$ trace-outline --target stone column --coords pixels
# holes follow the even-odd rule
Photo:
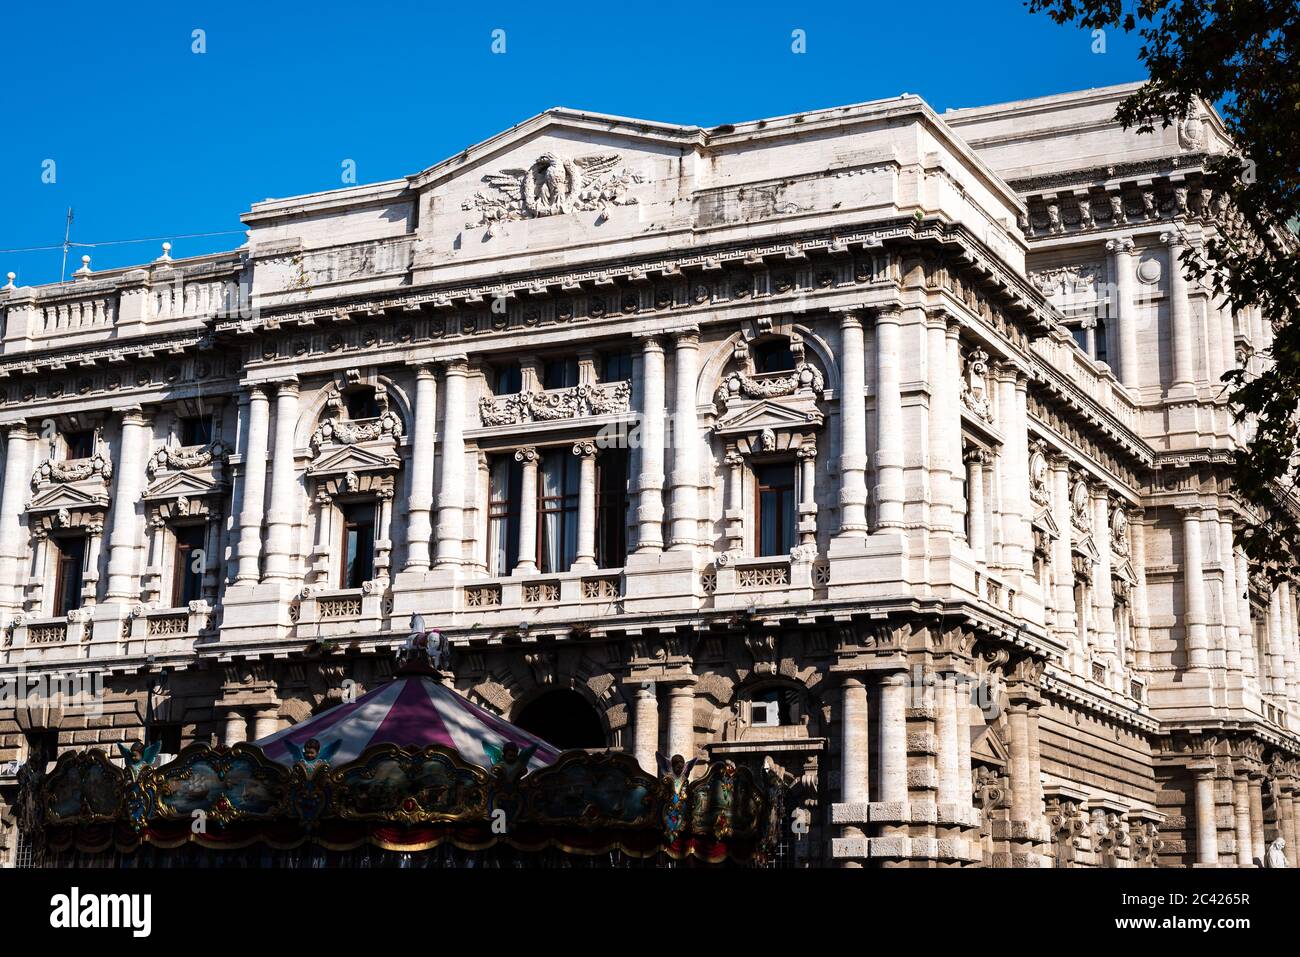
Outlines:
[[[958,737],[957,692],[955,676],[949,672],[936,675],[936,707],[938,747],[938,777],[937,800],[939,806],[960,804],[963,787],[959,777],[960,749]]]
[[[699,443],[695,392],[698,376],[699,332],[694,328],[675,333],[675,387],[673,417],[674,424],[673,435],[674,462],[672,478],[670,550],[693,551],[699,539],[699,519],[697,509],[699,486]]]
[[[1297,838],[1296,800],[1294,779],[1288,778],[1280,781],[1275,780],[1275,792],[1278,796],[1277,800],[1280,828],[1286,844],[1284,854],[1291,868],[1300,866],[1300,851],[1296,848]]]
[[[110,547],[107,601],[135,602],[140,598],[140,585],[136,560],[139,536],[139,523],[135,507],[142,494],[149,441],[149,419],[138,408],[126,410],[122,417],[121,446],[113,497],[113,512],[109,543]]]
[[[725,514],[728,550],[737,555],[743,554],[745,546],[745,518],[746,512],[743,496],[743,474],[744,458],[736,448],[732,447],[726,453],[724,460],[728,475],[727,496],[727,506]]]
[[[990,457],[988,451],[980,447],[973,447],[964,456],[967,467],[967,504],[969,519],[969,544],[976,564],[984,564],[988,562],[986,531],[986,520],[984,498],[984,468]]]
[[[971,701],[973,685],[968,674],[957,674],[956,679],[956,712],[957,726],[956,731],[958,748],[957,769],[958,805],[967,811],[973,807],[973,787],[971,753]]]
[[[21,518],[25,510],[34,465],[30,455],[33,435],[23,422],[8,426],[3,488],[0,492],[0,593],[7,608],[18,609],[22,607],[23,591],[20,572],[22,527]]]
[[[634,700],[633,732],[634,736],[634,756],[642,769],[657,776],[658,772],[657,752],[659,731],[658,720],[658,706],[655,688],[652,682],[642,682],[637,689]]]
[[[268,453],[269,402],[265,390],[258,385],[249,388],[248,417],[241,473],[242,489],[242,504],[236,581],[240,583],[256,583],[260,579],[266,476]]]
[[[227,712],[224,731],[223,744],[228,747],[247,741],[247,721],[245,717],[240,711],[233,709]]]
[[[880,773],[878,777],[881,789],[880,798],[882,802],[897,805],[904,817],[909,816],[908,771],[906,721],[907,696],[909,681],[907,672],[900,671],[884,674],[880,683],[879,719],[880,723],[879,746]]]
[[[1263,772],[1253,771],[1249,776],[1252,849],[1254,858],[1262,863],[1265,857],[1266,849],[1262,800],[1262,785],[1264,777]]]
[[[946,329],[947,361],[944,374],[947,385],[945,392],[947,409],[944,417],[950,427],[945,430],[947,466],[950,474],[951,498],[953,514],[952,524],[955,536],[960,539],[966,539],[965,516],[967,504],[964,499],[962,486],[965,479],[963,459],[963,436],[961,406],[961,374],[960,321],[949,315]]]
[[[268,708],[257,711],[254,717],[254,728],[253,741],[259,741],[279,731],[279,721],[277,709],[273,708]]]
[[[1289,702],[1297,699],[1297,662],[1296,658],[1297,636],[1295,608],[1294,600],[1289,583],[1283,582],[1279,587],[1281,602],[1281,619],[1283,640],[1286,696]]]
[[[1269,603],[1268,638],[1269,663],[1267,670],[1269,678],[1266,686],[1261,678],[1261,690],[1268,689],[1277,699],[1284,699],[1286,694],[1285,656],[1281,610],[1280,589],[1275,588],[1271,594]]]
[[[1149,604],[1146,577],[1145,526],[1140,512],[1129,523],[1131,554],[1130,566],[1133,572],[1135,581],[1133,588],[1134,600],[1132,604],[1135,663],[1139,672],[1145,673],[1150,667],[1150,653],[1151,649],[1149,617]]]
[[[866,687],[858,677],[846,677],[842,687],[841,732],[841,801],[847,804],[866,803],[869,799],[869,753],[868,700]]]
[[[840,402],[840,522],[836,537],[863,538],[867,532],[866,502],[867,498],[866,477],[867,451],[865,399],[866,382],[864,333],[861,318],[857,313],[845,312],[841,314],[841,368],[842,372]]]
[[[1137,389],[1140,364],[1138,349],[1137,322],[1133,292],[1133,273],[1134,241],[1126,237],[1108,241],[1106,245],[1112,256],[1112,269],[1115,277],[1116,297],[1111,322],[1115,328],[1119,345],[1119,377],[1122,384],[1131,389]]]
[[[1021,572],[1024,566],[1024,537],[1021,530],[1024,504],[1019,492],[1019,471],[1027,469],[1027,458],[1022,458],[1017,430],[1021,422],[1017,412],[1016,379],[1013,368],[1001,366],[996,381],[998,392],[998,416],[1004,442],[1000,452],[1001,464],[999,471],[1001,482],[1002,533],[1001,560],[1003,569],[1014,574]]]
[[[1254,626],[1250,601],[1248,593],[1249,584],[1249,563],[1244,550],[1235,547],[1234,552],[1237,588],[1235,596],[1238,604],[1238,629],[1242,647],[1242,660],[1244,673],[1255,678],[1263,686],[1264,667],[1257,657],[1254,638]]]
[[[1197,847],[1197,864],[1203,866],[1218,866],[1219,855],[1215,805],[1215,791],[1214,784],[1216,769],[1214,762],[1210,761],[1187,766],[1195,779],[1195,804]]]
[[[816,474],[817,449],[814,436],[806,435],[797,453],[800,471],[798,515],[799,519],[798,528],[799,541],[801,545],[809,545],[815,548],[817,531]]]
[[[929,488],[929,517],[932,531],[939,534],[951,534],[953,529],[952,496],[952,473],[947,454],[951,433],[954,428],[960,431],[960,424],[950,421],[947,394],[951,387],[947,374],[947,331],[946,314],[941,311],[932,311],[927,314],[926,327],[926,352],[929,395],[927,451]]]
[[[1065,645],[1075,654],[1079,653],[1078,626],[1076,619],[1074,599],[1074,571],[1071,534],[1071,506],[1069,461],[1065,456],[1057,455],[1050,459],[1052,482],[1052,505],[1059,534],[1053,545],[1054,559],[1053,581],[1056,591],[1056,627],[1058,632],[1066,636]],[[1084,660],[1078,660],[1077,667],[1086,667]]]
[[[897,528],[903,525],[904,491],[903,480],[904,454],[904,428],[901,391],[901,312],[895,308],[887,308],[876,312],[876,403],[877,437],[876,474],[877,528]]]
[[[573,445],[573,454],[580,459],[578,538],[575,559],[572,566],[572,570],[591,570],[597,567],[595,554],[596,542],[596,492],[597,473],[596,449],[594,443],[582,440]]]
[[[1174,363],[1173,389],[1194,388],[1196,374],[1194,356],[1194,338],[1187,282],[1180,259],[1186,248],[1186,240],[1176,232],[1161,234],[1161,241],[1168,244],[1169,267],[1170,323]]]
[[[407,516],[407,557],[405,565],[406,569],[427,569],[430,564],[430,543],[432,536],[431,510],[433,501],[434,461],[434,437],[436,426],[436,378],[429,365],[421,363],[416,370],[416,392],[411,454],[410,493]]]
[[[689,761],[695,753],[694,704],[694,689],[691,683],[671,685],[669,693],[668,745],[670,758],[676,754],[680,754]]]
[[[1009,773],[1011,780],[1011,819],[1017,821],[1037,821],[1041,813],[1041,782],[1035,780],[1033,772],[1033,755],[1031,713],[1035,704],[1025,698],[1011,703],[1008,710],[1009,762]]]
[[[1100,487],[1095,490],[1093,502],[1094,539],[1097,545],[1099,559],[1094,575],[1093,602],[1097,624],[1096,640],[1099,651],[1108,656],[1115,656],[1117,650],[1114,622],[1114,604],[1111,574],[1111,556],[1109,503],[1105,487]]]
[[[642,353],[642,392],[639,425],[641,471],[638,480],[638,504],[636,513],[638,532],[636,551],[649,553],[662,551],[664,545],[662,524],[664,513],[662,497],[664,458],[665,376],[663,348],[658,339],[652,337],[644,339]]]
[[[1187,666],[1190,670],[1202,670],[1208,667],[1208,645],[1206,631],[1206,612],[1201,525],[1202,507],[1197,505],[1179,507],[1183,520],[1184,544],[1184,565],[1183,570],[1185,598],[1184,626],[1185,630]]]
[[[535,448],[527,447],[516,450],[514,457],[522,466],[519,514],[518,558],[512,574],[517,575],[535,574],[539,571],[537,562],[538,548],[537,536],[538,532],[537,502],[538,498],[538,453]]]
[[[1224,513],[1220,513],[1219,532],[1219,551],[1223,572],[1223,610],[1226,663],[1229,671],[1242,672],[1244,658],[1239,626],[1238,590],[1231,518]]]
[[[1235,839],[1238,867],[1248,867],[1253,865],[1252,854],[1253,842],[1251,830],[1250,794],[1248,776],[1246,770],[1237,770],[1234,775],[1233,781],[1234,789],[1234,813]]]
[[[441,468],[437,497],[436,566],[443,569],[459,566],[462,560],[464,529],[465,446],[464,433],[466,379],[468,371],[466,356],[459,355],[448,358],[444,376],[444,401]]]
[[[299,397],[297,378],[277,383],[276,412],[271,472],[271,494],[268,512],[267,553],[264,581],[288,582],[293,576],[292,534],[301,506],[296,487],[295,435],[298,415]]]

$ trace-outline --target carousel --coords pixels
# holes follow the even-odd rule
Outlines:
[[[659,774],[647,773],[630,754],[559,750],[464,698],[449,687],[447,640],[415,621],[392,680],[372,691],[256,742],[222,746],[192,743],[166,764],[156,767],[157,747],[119,745],[118,756],[99,749],[63,753],[47,774],[28,764],[20,772],[18,823],[40,866],[164,867],[169,866],[384,866],[417,867],[762,865],[776,835],[781,800],[745,768],[720,760],[694,774],[696,762],[660,758]]]

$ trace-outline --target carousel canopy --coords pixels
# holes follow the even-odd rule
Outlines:
[[[560,753],[555,747],[475,705],[441,683],[433,673],[399,673],[393,680],[350,703],[342,704],[255,743],[269,759],[290,766],[296,761],[290,743],[299,747],[312,738],[318,740],[323,752],[332,751],[329,760],[336,767],[353,760],[373,744],[391,744],[402,747],[423,747],[434,743],[457,751],[463,760],[489,769],[494,763],[493,751],[512,741],[521,751],[537,745],[527,769],[533,770],[553,764]]]

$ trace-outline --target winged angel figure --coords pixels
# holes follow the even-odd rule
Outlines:
[[[641,175],[619,165],[622,156],[615,153],[599,153],[565,160],[550,152],[539,157],[530,167],[507,169],[482,176],[487,189],[478,191],[461,205],[465,211],[478,211],[478,221],[466,221],[466,228],[487,227],[486,237],[491,238],[499,224],[510,221],[583,211],[603,211],[610,206],[636,205],[637,199],[627,195],[630,186],[644,181]]]

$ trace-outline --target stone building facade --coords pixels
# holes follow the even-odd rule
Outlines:
[[[1240,436],[1217,378],[1269,344],[1268,318],[1225,310],[1178,266],[1229,214],[1200,183],[1203,160],[1228,144],[1211,108],[1152,136],[1123,132],[1112,119],[1124,86],[938,115],[914,96],[705,130],[554,109],[406,179],[254,204],[239,251],[94,273],[87,262],[67,284],[1,290],[0,426],[5,434],[0,504],[0,674],[10,690],[0,712],[0,799],[13,802],[14,762],[128,740],[237,742],[266,735],[385,681],[413,612],[451,636],[457,689],[561,746],[624,749],[652,768],[656,751],[776,765],[790,785],[791,827],[781,860],[822,865],[1137,867],[1252,864],[1279,833],[1296,849],[1297,614],[1294,594],[1264,586],[1233,543],[1234,527],[1254,520],[1227,482],[1228,455]],[[89,676],[89,696],[39,695],[70,675]],[[10,826],[0,856],[22,858]]]

